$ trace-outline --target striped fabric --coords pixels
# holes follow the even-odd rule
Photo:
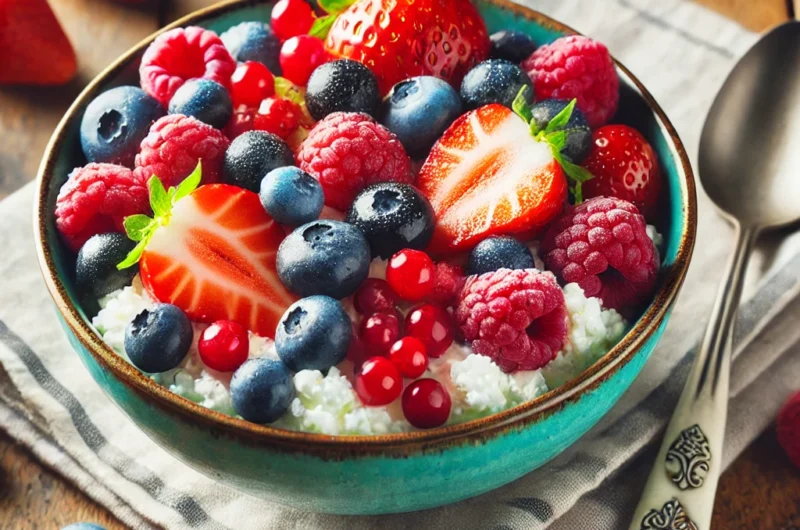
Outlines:
[[[650,466],[656,441],[677,399],[691,361],[691,353],[710,308],[723,262],[731,246],[730,229],[716,215],[701,192],[699,237],[691,270],[667,332],[638,380],[612,412],[584,438],[552,462],[512,484],[481,497],[435,510],[398,516],[354,518],[309,514],[252,498],[216,484],[169,456],[135,427],[100,391],[63,337],[38,270],[31,235],[32,186],[27,186],[0,204],[0,248],[4,248],[0,274],[0,427],[133,528],[264,529],[470,528],[493,529],[616,529],[625,527]],[[527,3],[600,40],[644,81],[675,123],[694,160],[705,111],[732,64],[754,40],[756,36],[694,4],[677,0],[610,0],[598,3],[581,0],[532,0]],[[750,287],[740,315],[725,459],[727,464],[770,423],[782,401],[800,380],[800,356],[794,354],[800,333],[796,323],[800,317],[800,236],[793,235],[781,245],[773,237],[753,262]]]

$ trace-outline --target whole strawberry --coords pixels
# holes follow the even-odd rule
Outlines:
[[[594,131],[591,151],[582,165],[595,177],[583,184],[583,193],[585,198],[604,196],[622,199],[635,205],[648,221],[653,221],[657,211],[659,196],[662,185],[660,170],[655,152],[648,142],[637,130],[625,125],[608,125]]]
[[[77,69],[77,62],[73,48],[46,0],[2,0],[0,4],[0,47],[3,51],[2,69],[0,67],[0,84],[56,85],[66,83],[74,76]]]
[[[485,24],[474,6],[467,0],[359,0],[336,18],[325,42],[325,48],[333,55],[358,61],[368,66],[377,77],[381,93],[386,94],[396,83],[408,78],[423,75],[432,75],[446,80],[457,87],[468,70],[488,57],[490,42]]]

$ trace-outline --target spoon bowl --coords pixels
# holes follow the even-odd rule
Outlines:
[[[699,154],[699,177],[706,192],[719,208],[742,225],[757,228],[773,227],[788,224],[800,218],[800,157],[800,69],[793,67],[800,63],[800,22],[794,21],[776,27],[751,48],[728,76],[710,110],[702,132]]]

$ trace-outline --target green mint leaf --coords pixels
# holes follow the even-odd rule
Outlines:
[[[554,117],[550,121],[546,127],[544,132],[550,133],[564,128],[567,124],[573,113],[576,103],[576,99],[572,99],[568,105]]]
[[[149,242],[152,231],[148,236],[141,240],[136,246],[128,255],[125,259],[117,265],[117,269],[120,270],[131,267],[139,261],[144,250]]]
[[[343,12],[355,2],[355,0],[319,0],[318,5],[326,12],[330,14],[337,14]]]
[[[179,200],[189,195],[197,189],[201,181],[202,175],[202,164],[199,159],[196,167],[189,176],[184,179],[177,187],[171,202],[172,205]]]
[[[140,214],[125,217],[123,224],[128,238],[134,241],[140,241],[144,239],[152,228],[154,223],[153,219],[146,215]]]
[[[532,123],[532,112],[525,95],[529,88],[529,87],[525,85],[521,87],[512,104],[512,110],[527,123]],[[534,135],[539,131],[531,131]]]
[[[152,208],[155,217],[161,217],[169,214],[171,204],[167,192],[159,178],[154,175],[149,179],[148,184],[151,208]]]
[[[337,18],[337,14],[333,14],[318,18],[317,18],[312,25],[308,34],[309,36],[321,39],[325,39],[332,26]]]

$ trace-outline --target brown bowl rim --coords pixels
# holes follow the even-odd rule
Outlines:
[[[681,200],[683,207],[684,226],[675,260],[666,272],[654,300],[639,320],[613,348],[577,378],[528,402],[486,417],[431,430],[380,435],[335,436],[283,430],[253,423],[211,410],[171,392],[134,368],[111,349],[79,314],[57,273],[53,257],[45,244],[47,237],[47,199],[57,153],[73,120],[79,119],[78,111],[94,97],[108,80],[116,76],[158,35],[171,29],[201,22],[267,0],[227,0],[188,15],[152,34],[126,52],[91,81],[72,104],[56,128],[48,144],[37,174],[37,192],[34,208],[35,241],[41,270],[49,292],[69,328],[102,367],[149,402],[158,404],[167,412],[186,420],[201,423],[216,434],[234,435],[241,441],[295,452],[299,451],[333,458],[388,452],[408,454],[418,450],[435,450],[458,443],[482,441],[513,429],[519,429],[555,412],[567,402],[576,400],[624,366],[658,328],[676,298],[687,271],[695,241],[697,221],[696,192],[692,169],[685,149],[674,127],[653,97],[635,76],[614,58],[617,68],[639,92],[655,115],[660,126],[667,135],[672,156],[679,164]],[[506,0],[481,0],[550,29],[569,34],[579,34],[575,30],[539,12]]]

